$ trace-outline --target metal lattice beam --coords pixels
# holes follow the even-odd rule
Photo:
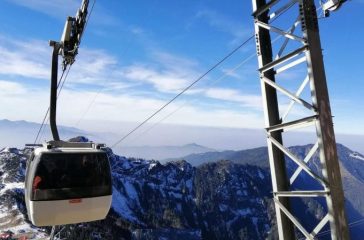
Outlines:
[[[295,231],[299,231],[308,239],[313,239],[329,222],[332,239],[349,239],[347,223],[344,206],[344,197],[338,160],[327,86],[324,67],[315,5],[313,0],[272,0],[268,3],[264,0],[252,0],[255,23],[256,42],[266,127],[268,149],[279,237],[285,240],[295,238]],[[317,224],[313,229],[306,229],[300,220],[299,216],[294,216],[290,207],[290,202],[298,198],[308,198],[326,198],[327,213]],[[283,133],[289,130],[302,128],[309,126],[314,126],[316,133],[316,139],[315,143],[303,159],[298,158],[283,143]],[[298,82],[298,90],[294,92],[290,91],[285,82],[279,83],[280,73],[294,68],[299,65],[307,69],[307,76],[302,82]],[[318,182],[318,189],[294,190],[292,186],[302,174],[305,174]],[[281,27],[273,26],[273,21],[277,20],[277,16],[285,14],[288,9],[296,11],[287,16],[295,15],[290,28],[286,31]],[[302,116],[286,122],[287,117],[292,114],[292,109],[295,104],[304,108],[308,111],[310,115]],[[271,34],[279,34],[284,40],[274,60]],[[321,165],[321,173],[316,173],[310,166],[310,161],[318,151]],[[287,177],[286,160],[291,159],[298,167],[291,176]],[[289,101],[288,109],[280,116],[280,111],[283,107],[278,93]],[[311,96],[310,100],[305,100],[302,94],[309,84]],[[294,42],[291,47],[287,47],[290,42]],[[298,25],[302,25],[299,32]]]

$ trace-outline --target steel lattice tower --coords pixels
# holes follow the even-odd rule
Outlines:
[[[332,239],[349,239],[347,223],[344,205],[344,195],[343,191],[330,106],[319,33],[317,13],[314,0],[272,0],[268,3],[264,0],[253,0],[253,5],[256,43],[266,128],[269,157],[279,238],[284,240],[297,238],[295,231],[299,231],[307,239],[316,239],[316,235],[329,223]],[[317,201],[326,202],[326,211],[322,218],[316,220],[315,227],[308,229],[302,223],[299,216],[295,216],[290,205],[298,199],[322,199]],[[312,127],[311,133],[316,137],[315,143],[307,153],[305,158],[301,159],[283,144],[284,134],[291,130],[304,129]],[[311,178],[318,183],[317,189],[297,189],[293,186],[302,175]],[[297,80],[283,75],[288,71],[299,67],[304,70],[304,76],[292,90],[293,81]],[[283,37],[283,42],[278,48],[274,48],[272,38],[273,34]],[[321,165],[319,172],[312,168],[312,158],[319,155]],[[287,167],[287,161],[293,161],[297,168],[292,174],[288,174]],[[277,27],[277,17],[287,17],[282,22],[287,24],[288,20],[294,21],[283,27]],[[295,113],[292,109],[298,106],[305,110]],[[305,90],[308,94],[304,95]]]

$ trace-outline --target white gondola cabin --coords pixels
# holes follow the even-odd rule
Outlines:
[[[35,226],[50,226],[70,224],[99,220],[105,218],[111,206],[112,192],[112,185],[110,167],[106,152],[100,146],[93,143],[73,143],[58,141],[45,143],[42,147],[36,148],[28,160],[27,164],[25,184],[25,199],[29,219]]]

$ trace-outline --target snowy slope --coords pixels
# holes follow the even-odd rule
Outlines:
[[[25,236],[29,239],[47,239],[47,234],[41,229],[36,228],[29,223],[26,219],[24,200],[24,194],[23,190],[24,184],[24,173],[26,157],[23,152],[13,148],[5,148],[0,153],[0,203],[1,201],[0,210],[0,230],[7,230],[13,232],[15,237]]]

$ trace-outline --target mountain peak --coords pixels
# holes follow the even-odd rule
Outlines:
[[[87,137],[83,136],[79,136],[69,139],[69,142],[89,142],[89,139]]]
[[[205,147],[196,143],[190,143],[183,146],[186,147],[201,147],[205,148]]]

